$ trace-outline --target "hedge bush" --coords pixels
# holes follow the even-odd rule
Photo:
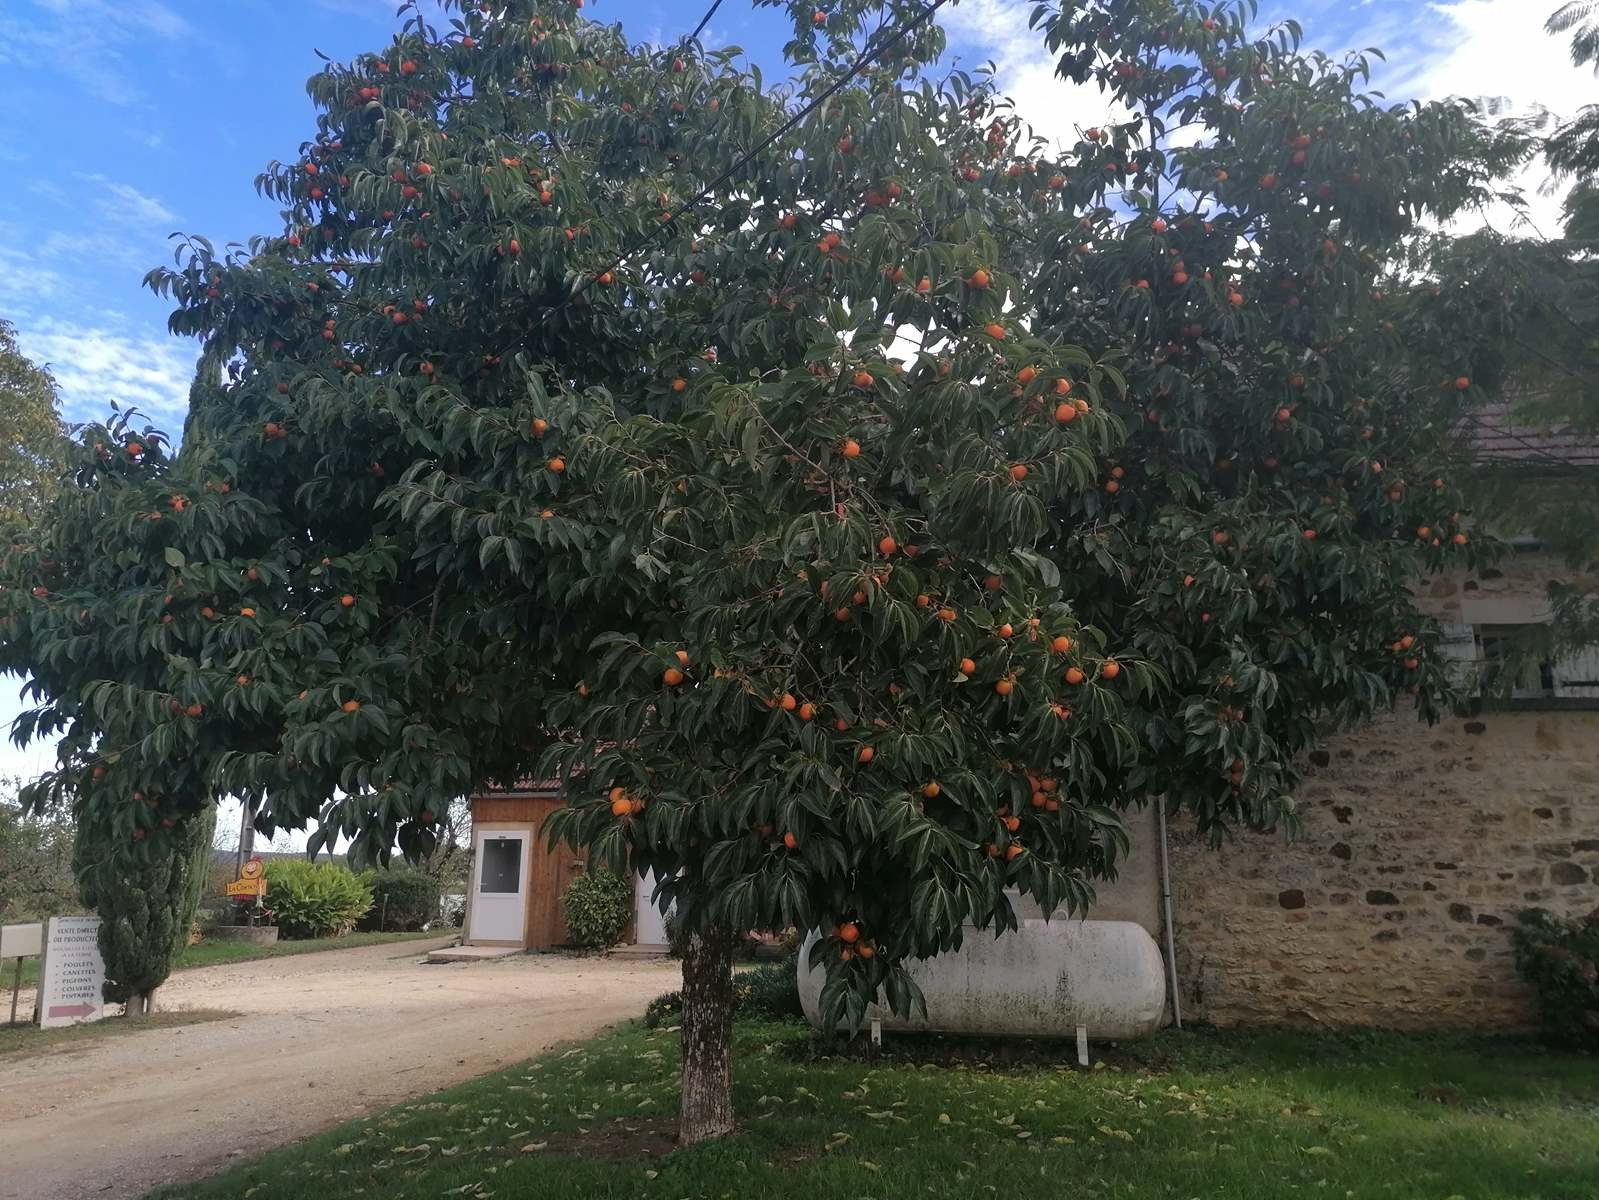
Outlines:
[[[399,868],[386,870],[370,870],[359,876],[372,892],[372,906],[358,924],[359,929],[377,931],[416,931],[439,919],[440,889],[436,880],[421,871]]]
[[[274,859],[264,864],[267,887],[266,905],[283,938],[298,939],[337,936],[351,932],[371,907],[373,896],[368,883],[344,866],[332,863],[313,863],[298,859]]]
[[[745,1014],[779,1019],[804,1016],[798,990],[797,957],[763,964],[739,974],[735,979],[749,990],[740,1008]]]
[[[803,1015],[797,984],[797,959],[788,959],[783,961],[767,963],[735,974],[733,984],[735,1014],[739,1017],[757,1017],[789,1020]],[[649,1028],[656,1028],[681,1019],[682,999],[680,991],[671,991],[658,996],[647,1006],[643,1023]]]
[[[1561,918],[1544,909],[1528,909],[1519,914],[1519,924],[1513,931],[1517,968],[1537,992],[1543,1025],[1551,1040],[1599,1052],[1599,908],[1581,918]]]
[[[591,871],[580,875],[569,884],[563,896],[568,944],[585,949],[606,949],[620,942],[633,915],[634,889],[627,879],[610,871]]]

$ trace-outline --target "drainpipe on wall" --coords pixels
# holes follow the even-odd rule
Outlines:
[[[1168,847],[1168,833],[1164,797],[1157,800],[1158,832],[1164,931],[1169,992],[1176,1027],[1181,1029],[1183,1023],[1177,973]]]

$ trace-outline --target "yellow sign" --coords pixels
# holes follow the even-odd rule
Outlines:
[[[228,883],[225,890],[228,896],[264,896],[266,892],[266,881],[262,878],[242,878],[236,881]]]
[[[262,877],[264,869],[262,861],[258,858],[253,857],[240,866],[240,876],[242,880],[254,880]]]

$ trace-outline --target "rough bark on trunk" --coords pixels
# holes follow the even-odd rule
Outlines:
[[[731,1133],[735,1125],[732,1098],[732,938],[718,931],[709,935],[692,934],[687,938],[682,959],[681,1093],[678,1142],[685,1147]]]

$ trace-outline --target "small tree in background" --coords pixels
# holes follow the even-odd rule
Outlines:
[[[362,872],[359,878],[371,893],[370,907],[357,923],[357,928],[384,931],[417,931],[440,917],[440,885],[434,877],[420,870],[407,869],[392,865],[387,868]]]
[[[66,449],[65,438],[54,381],[48,370],[34,364],[20,352],[12,323],[0,317],[0,533],[35,518],[43,511],[48,494],[55,487]]]
[[[16,800],[21,781],[0,779],[0,923],[29,921],[77,911],[79,901],[72,871],[74,832],[69,814],[57,811],[28,814]]]
[[[470,801],[466,796],[452,798],[437,814],[437,834],[433,846],[420,861],[419,868],[435,880],[439,889],[445,893],[464,891],[470,883],[472,835]]]
[[[1419,371],[1453,353],[1472,380],[1471,402],[1503,404],[1511,423],[1510,452],[1484,461],[1464,449],[1465,469],[1458,473],[1481,528],[1502,536],[1531,536],[1579,578],[1599,568],[1599,489],[1594,468],[1573,462],[1572,450],[1599,439],[1599,268],[1592,253],[1599,244],[1599,105],[1591,105],[1563,120],[1543,112],[1499,120],[1495,135],[1505,165],[1545,165],[1550,173],[1547,186],[1564,188],[1564,230],[1537,229],[1527,218],[1521,196],[1508,194],[1517,218],[1508,234],[1488,227],[1464,236],[1438,234],[1415,240],[1408,255],[1394,260],[1381,286],[1388,300],[1387,324]],[[1572,581],[1557,581],[1551,586],[1549,622],[1526,627],[1510,642],[1494,673],[1479,681],[1489,694],[1518,678],[1529,663],[1557,660],[1599,645],[1599,597]],[[1585,1],[1562,5],[1544,26],[1550,34],[1571,34],[1572,59],[1578,65],[1598,66],[1594,5]],[[1489,100],[1476,106],[1490,115],[1499,107]]]
[[[63,732],[62,765],[33,795],[72,794],[135,861],[153,857],[220,795],[246,797],[264,829],[318,823],[312,849],[346,835],[354,857],[426,856],[438,841],[437,799],[532,775],[571,780],[571,802],[549,825],[601,868],[655,873],[685,938],[681,1140],[690,1144],[732,1129],[731,939],[745,929],[817,928],[826,1019],[856,1026],[876,996],[903,1012],[921,1003],[904,964],[1016,926],[1014,890],[1053,910],[1081,911],[1126,845],[1117,811],[1161,796],[1210,832],[1293,819],[1299,752],[1408,695],[1431,716],[1446,688],[1433,627],[1410,602],[1415,574],[1473,558],[1448,432],[1472,393],[1467,344],[1416,353],[1392,329],[1379,280],[1418,226],[1479,197],[1502,151],[1461,105],[1380,107],[1358,93],[1365,65],[1298,53],[1294,27],[1252,37],[1249,4],[1106,0],[1036,14],[1063,76],[1108,88],[1132,115],[1057,152],[1039,143],[983,78],[941,68],[936,8],[905,0],[792,3],[791,89],[771,91],[729,50],[636,47],[560,0],[465,6],[441,29],[411,11],[393,45],[314,76],[316,136],[257,182],[285,207],[282,231],[224,255],[198,238],[151,285],[176,303],[171,327],[205,341],[181,454],[124,421],[85,429],[53,520],[4,559],[4,664],[37,680],[22,734]]]

